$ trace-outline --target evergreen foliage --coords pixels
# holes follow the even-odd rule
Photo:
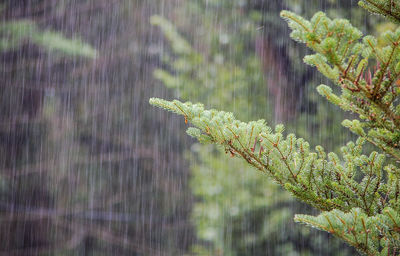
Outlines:
[[[362,37],[362,33],[346,20],[342,19],[331,20],[322,12],[318,13],[309,21],[291,12],[283,11],[280,15],[287,20],[292,31],[292,38],[307,45],[316,54],[304,57],[305,62],[316,67],[324,75],[341,88],[341,95],[334,94],[330,87],[323,85],[318,86],[318,92],[330,101],[345,110],[358,114],[359,120],[345,120],[342,124],[360,137],[356,142],[350,142],[341,149],[342,153],[341,157],[334,153],[327,154],[322,147],[318,145],[313,152],[306,141],[291,134],[284,136],[284,127],[279,125],[273,130],[262,120],[247,123],[237,120],[232,113],[214,110],[205,110],[202,104],[183,103],[176,100],[171,102],[153,98],[149,100],[151,104],[171,111],[185,117],[185,123],[189,122],[194,126],[187,129],[187,133],[203,143],[210,143],[222,146],[228,154],[242,158],[254,168],[267,175],[299,199],[322,211],[318,217],[300,215],[296,215],[295,220],[328,232],[340,238],[365,255],[381,255],[396,254],[400,249],[400,217],[399,180],[400,170],[397,165],[400,159],[399,144],[400,107],[397,101],[399,92],[398,83],[400,72],[400,52],[398,46],[400,42],[400,29],[382,34],[384,45],[378,44],[378,40],[371,36]],[[365,8],[397,22],[400,14],[396,1],[375,1],[370,0],[359,3]],[[368,156],[363,153],[364,142],[372,143],[381,153],[373,151]]]
[[[193,253],[203,255],[256,255],[260,254],[277,255],[297,254],[302,255],[316,254],[333,255],[352,255],[352,248],[344,248],[340,239],[331,239],[326,247],[328,236],[320,232],[311,232],[307,227],[293,224],[292,216],[297,212],[312,214],[312,208],[292,197],[279,186],[262,177],[262,173],[252,172],[247,164],[239,158],[231,158],[221,149],[217,150],[213,147],[194,144],[191,148],[190,159],[191,189],[197,199],[193,205],[192,218],[199,241],[192,248]],[[197,6],[200,1],[189,1],[193,4],[186,7],[184,13],[190,12],[190,20],[200,20],[196,25],[196,33],[185,33],[186,29],[192,29],[181,25],[182,21],[174,25],[166,19],[159,16],[152,16],[151,24],[158,26],[168,40],[171,47],[171,52],[164,51],[162,55],[164,66],[154,72],[155,77],[182,99],[205,102],[218,108],[233,110],[240,120],[249,120],[261,116],[268,120],[272,119],[269,99],[274,97],[268,93],[270,83],[264,80],[263,69],[261,65],[262,57],[257,55],[254,49],[248,49],[247,45],[254,45],[262,32],[256,29],[262,15],[270,18],[272,22],[266,21],[269,33],[282,30],[287,24],[276,22],[279,14],[274,13],[280,6],[271,7],[271,3],[279,3],[279,1],[268,2],[270,10],[261,12],[248,10],[244,13],[241,5],[231,6],[232,1],[224,1],[222,6],[204,9]],[[303,126],[313,127],[319,135],[315,137],[325,142],[331,130],[343,129],[339,126],[327,125],[334,120],[326,119],[327,102],[317,101],[319,115],[307,115],[307,124],[299,125],[303,120],[296,119],[295,127],[288,125],[287,129],[295,129],[296,135],[311,131]],[[289,50],[298,57],[290,56],[291,60],[299,59],[301,47],[282,47],[282,54],[288,55]],[[217,25],[213,22],[214,17],[225,17],[234,11],[238,12],[234,22],[228,18],[219,20]],[[198,34],[202,35],[206,30],[208,35],[190,44]],[[279,43],[287,36],[284,34],[274,38],[273,42]],[[330,139],[328,145],[337,145],[338,141]],[[186,51],[179,51],[179,45],[186,45]],[[329,115],[337,120],[341,120],[340,115]],[[307,69],[297,64],[297,68]],[[295,67],[296,61],[290,64]],[[323,124],[316,120],[324,120]],[[299,71],[299,77],[304,72]]]
[[[371,12],[382,15],[392,21],[398,23],[400,22],[400,4],[398,1],[394,0],[361,0],[363,1],[359,1],[359,5],[364,8],[370,11]]]

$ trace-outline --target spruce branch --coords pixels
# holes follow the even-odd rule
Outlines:
[[[310,21],[301,18],[297,15],[287,11],[282,11],[281,15],[288,23],[292,30],[291,37],[297,41],[304,43],[317,53],[305,57],[305,62],[316,67],[324,75],[340,87],[342,91],[342,95],[336,95],[327,85],[321,85],[318,89],[319,93],[324,96],[330,101],[345,110],[358,114],[362,121],[350,123],[346,121],[344,125],[357,134],[384,151],[398,161],[400,161],[400,149],[398,141],[400,126],[400,109],[397,101],[400,91],[397,84],[400,76],[400,51],[399,47],[400,41],[400,28],[394,32],[388,31],[382,36],[385,40],[385,46],[378,46],[377,39],[371,36],[362,37],[362,33],[351,25],[347,20],[339,19],[330,20],[323,12],[316,13]],[[375,64],[373,74],[368,67]]]
[[[383,16],[394,22],[400,23],[400,3],[396,0],[361,0],[363,1],[359,1],[359,5],[364,8],[373,13],[375,13]]]
[[[376,214],[380,209],[371,206],[383,199],[380,194],[375,192],[382,190],[381,180],[385,155],[372,152],[369,157],[361,154],[364,139],[360,139],[355,143],[351,142],[342,148],[343,160],[333,153],[326,154],[321,146],[316,147],[316,152],[310,152],[308,142],[291,134],[284,137],[282,125],[278,125],[273,133],[271,128],[266,125],[264,120],[255,121],[247,123],[236,120],[232,113],[214,110],[205,110],[202,104],[183,103],[176,100],[171,102],[154,98],[149,100],[151,104],[184,116],[185,120],[195,126],[189,128],[187,133],[203,143],[211,143],[223,146],[226,152],[242,158],[258,170],[270,176],[278,183],[302,200],[307,202],[322,210],[340,209],[347,212],[354,207],[362,208],[368,215]],[[356,172],[364,176],[359,183],[355,180]],[[251,141],[256,141],[253,146]]]
[[[396,218],[398,221],[399,215],[393,208],[387,207],[382,213],[371,217],[367,215],[359,208],[354,208],[347,213],[339,210],[333,210],[329,212],[324,212],[318,216],[300,215],[301,214],[295,216],[295,221],[299,222],[330,233],[338,237],[354,247],[362,254],[371,256],[382,255],[393,255],[389,253],[396,251],[400,248],[399,240],[398,225],[396,222]]]
[[[316,53],[303,58],[307,64],[314,66],[341,89],[341,94],[334,93],[330,86],[320,85],[317,89],[320,94],[346,111],[350,111],[359,115],[359,120],[344,120],[342,124],[360,137],[356,142],[350,142],[341,149],[341,158],[334,153],[326,154],[322,146],[317,146],[313,152],[306,141],[291,134],[284,136],[284,127],[279,125],[273,130],[262,120],[247,123],[237,120],[232,113],[214,110],[206,110],[202,104],[183,103],[177,100],[169,101],[153,98],[149,100],[151,104],[184,116],[185,123],[193,125],[187,129],[187,133],[201,142],[215,144],[224,148],[226,153],[243,159],[257,170],[267,175],[297,198],[322,211],[319,216],[296,215],[295,220],[328,232],[342,239],[365,255],[396,255],[400,250],[400,168],[392,164],[385,165],[386,155],[392,163],[400,161],[400,104],[399,100],[400,88],[400,28],[393,32],[389,31],[382,35],[385,45],[378,44],[376,37],[364,36],[345,19],[330,19],[322,12],[315,14],[310,21],[290,12],[284,11],[280,13],[292,30],[291,36],[294,40],[304,43]],[[359,4],[373,12],[381,14],[395,21],[399,21],[400,13],[397,1],[375,0],[364,0]],[[363,145],[367,141],[385,153],[372,152],[368,155],[363,155]]]
[[[365,138],[359,138],[356,143],[350,142],[342,148],[342,160],[334,153],[326,154],[322,146],[317,146],[314,152],[309,150],[309,144],[303,139],[297,138],[292,134],[283,136],[284,126],[278,125],[274,131],[262,120],[247,123],[237,120],[232,113],[214,110],[205,110],[202,104],[183,103],[177,100],[167,101],[161,99],[151,98],[150,104],[184,116],[185,122],[192,125],[186,132],[203,143],[212,143],[223,147],[233,157],[240,157],[259,171],[267,175],[299,199],[322,211],[322,215],[318,217],[300,215],[296,216],[296,220],[329,232],[341,238],[364,254],[369,255],[377,255],[387,249],[399,248],[397,239],[400,231],[400,219],[397,213],[400,209],[399,185],[400,171],[397,167],[390,165],[384,166],[385,155],[373,152],[368,156],[362,154]],[[391,242],[387,244],[387,248],[379,247],[383,238]],[[388,177],[385,184],[383,177]]]

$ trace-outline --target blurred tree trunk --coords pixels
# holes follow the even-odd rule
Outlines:
[[[297,102],[299,98],[300,87],[304,84],[300,83],[292,84],[288,76],[289,70],[288,71],[289,65],[286,55],[285,57],[286,49],[280,49],[274,45],[271,38],[267,37],[258,37],[256,40],[256,51],[261,60],[264,73],[267,79],[266,80],[270,95],[270,99],[274,102],[274,117],[276,123],[285,123],[289,120],[291,120],[295,117]]]

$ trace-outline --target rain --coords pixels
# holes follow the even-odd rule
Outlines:
[[[308,19],[318,11],[324,11],[332,18],[347,18],[364,33],[377,33],[393,25],[359,7],[354,0],[4,0],[0,5],[0,255],[134,255],[141,256],[172,255],[354,255],[356,251],[333,236],[294,222],[292,217],[297,213],[317,215],[318,211],[297,200],[268,178],[252,169],[242,160],[231,157],[218,147],[201,144],[184,133],[187,127],[183,118],[153,107],[148,103],[151,97],[204,103],[206,107],[233,112],[236,117],[244,121],[263,119],[271,126],[283,123],[288,131],[308,140],[312,146],[323,145],[327,151],[340,152],[340,146],[355,137],[339,123],[345,118],[351,116],[325,100],[316,91],[317,85],[331,83],[314,68],[304,64],[303,57],[311,52],[303,45],[292,40],[287,23],[279,17],[280,10],[290,10]]]

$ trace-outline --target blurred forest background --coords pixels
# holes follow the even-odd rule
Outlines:
[[[294,213],[313,213],[309,207],[296,201],[276,185],[219,149],[198,144],[184,135],[185,121],[151,107],[148,103],[149,97],[176,98],[204,103],[209,107],[232,111],[243,121],[264,118],[270,124],[285,123],[289,131],[307,139],[313,145],[321,144],[328,150],[334,151],[352,136],[339,125],[344,115],[317,95],[315,86],[326,81],[313,69],[302,64],[306,48],[290,40],[287,25],[279,17],[280,10],[287,9],[308,17],[321,9],[331,16],[347,18],[364,32],[375,33],[393,26],[357,7],[357,0],[24,0],[1,0],[0,9],[0,255],[300,255],[353,255],[354,251],[331,236],[296,224],[292,220]]]

